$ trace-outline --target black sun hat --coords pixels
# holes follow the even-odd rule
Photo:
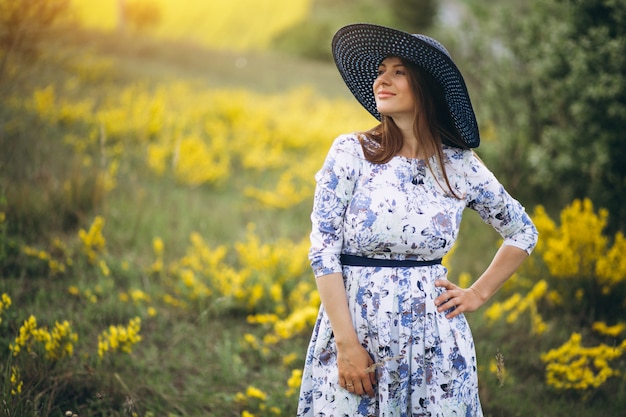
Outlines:
[[[441,85],[452,118],[463,139],[470,148],[479,147],[480,138],[476,119],[464,79],[445,48],[437,41],[425,35],[408,33],[379,25],[361,23],[346,26],[338,30],[332,41],[332,53],[339,72],[350,90],[359,102],[377,119],[381,121],[381,115],[377,109],[373,89],[373,84],[376,78],[379,64],[387,57],[396,56],[413,63],[429,73]]]

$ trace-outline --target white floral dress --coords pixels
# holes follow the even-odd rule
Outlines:
[[[472,208],[502,235],[505,245],[512,245],[530,252],[537,241],[537,231],[522,206],[512,198],[473,152],[444,146],[445,165],[450,182],[461,199],[447,195],[423,160],[395,157],[386,164],[373,164],[365,160],[358,135],[339,136],[334,142],[323,166],[316,176],[317,185],[313,206],[310,258],[315,277],[342,271],[354,325],[361,343],[370,353],[375,363],[379,363],[375,397],[359,396],[339,387],[335,344],[329,320],[322,305],[307,353],[299,400],[298,416],[385,416],[475,417],[483,415],[478,394],[477,368],[473,338],[466,319],[462,314],[452,319],[437,311],[433,300],[444,290],[434,286],[435,279],[446,279],[447,269],[441,265],[418,267],[385,267],[341,266],[340,253],[377,258],[426,260],[442,258],[454,245],[465,206]]]

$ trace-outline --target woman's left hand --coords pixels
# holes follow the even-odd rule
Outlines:
[[[484,304],[486,300],[478,293],[478,291],[470,287],[466,289],[461,288],[447,280],[437,280],[434,286],[445,288],[446,291],[437,297],[434,302],[439,312],[443,312],[452,309],[446,316],[446,318],[450,319],[462,313],[475,311]]]

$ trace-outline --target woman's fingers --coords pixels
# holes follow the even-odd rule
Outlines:
[[[451,319],[464,312],[475,311],[484,301],[480,295],[469,289],[462,289],[454,284],[446,280],[438,280],[434,283],[438,287],[444,288],[447,290],[439,295],[434,301],[438,311],[442,312],[450,310],[446,315],[446,318]]]
[[[368,376],[364,376],[351,383],[347,383],[346,388],[348,391],[353,392],[358,395],[365,395],[374,396],[375,392],[373,384]]]
[[[435,300],[435,304],[438,308],[438,311],[444,311],[455,306],[453,303],[453,299],[455,296],[454,292],[458,287],[450,282],[446,280],[438,280],[435,282],[435,286],[440,287],[446,289],[446,291],[439,295]]]
[[[360,345],[348,350],[341,352],[338,357],[339,377],[340,385],[345,389],[358,395],[366,395],[374,396],[375,375],[370,374],[367,370],[373,363],[373,361],[367,350]]]

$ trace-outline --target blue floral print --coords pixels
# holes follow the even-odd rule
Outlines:
[[[316,175],[317,184],[311,218],[312,222],[310,260],[315,277],[338,272],[342,273],[354,326],[361,342],[371,355],[376,365],[376,397],[360,396],[349,392],[339,386],[335,344],[329,320],[322,304],[307,352],[298,407],[298,416],[362,416],[403,417],[414,416],[447,417],[451,416],[480,417],[482,413],[479,397],[474,343],[468,323],[462,314],[449,320],[435,308],[434,299],[445,290],[434,286],[435,280],[447,278],[445,266],[401,267],[341,266],[341,253],[378,258],[428,260],[442,258],[453,246],[459,230],[463,210],[467,207],[477,211],[483,220],[500,233],[506,244],[531,252],[537,242],[537,231],[522,206],[514,200],[472,151],[443,146],[446,172],[457,197],[451,195],[434,158],[430,161],[433,169],[428,169],[425,161],[397,156],[384,164],[373,164],[365,160],[358,135],[341,135],[335,140],[321,169]]]

